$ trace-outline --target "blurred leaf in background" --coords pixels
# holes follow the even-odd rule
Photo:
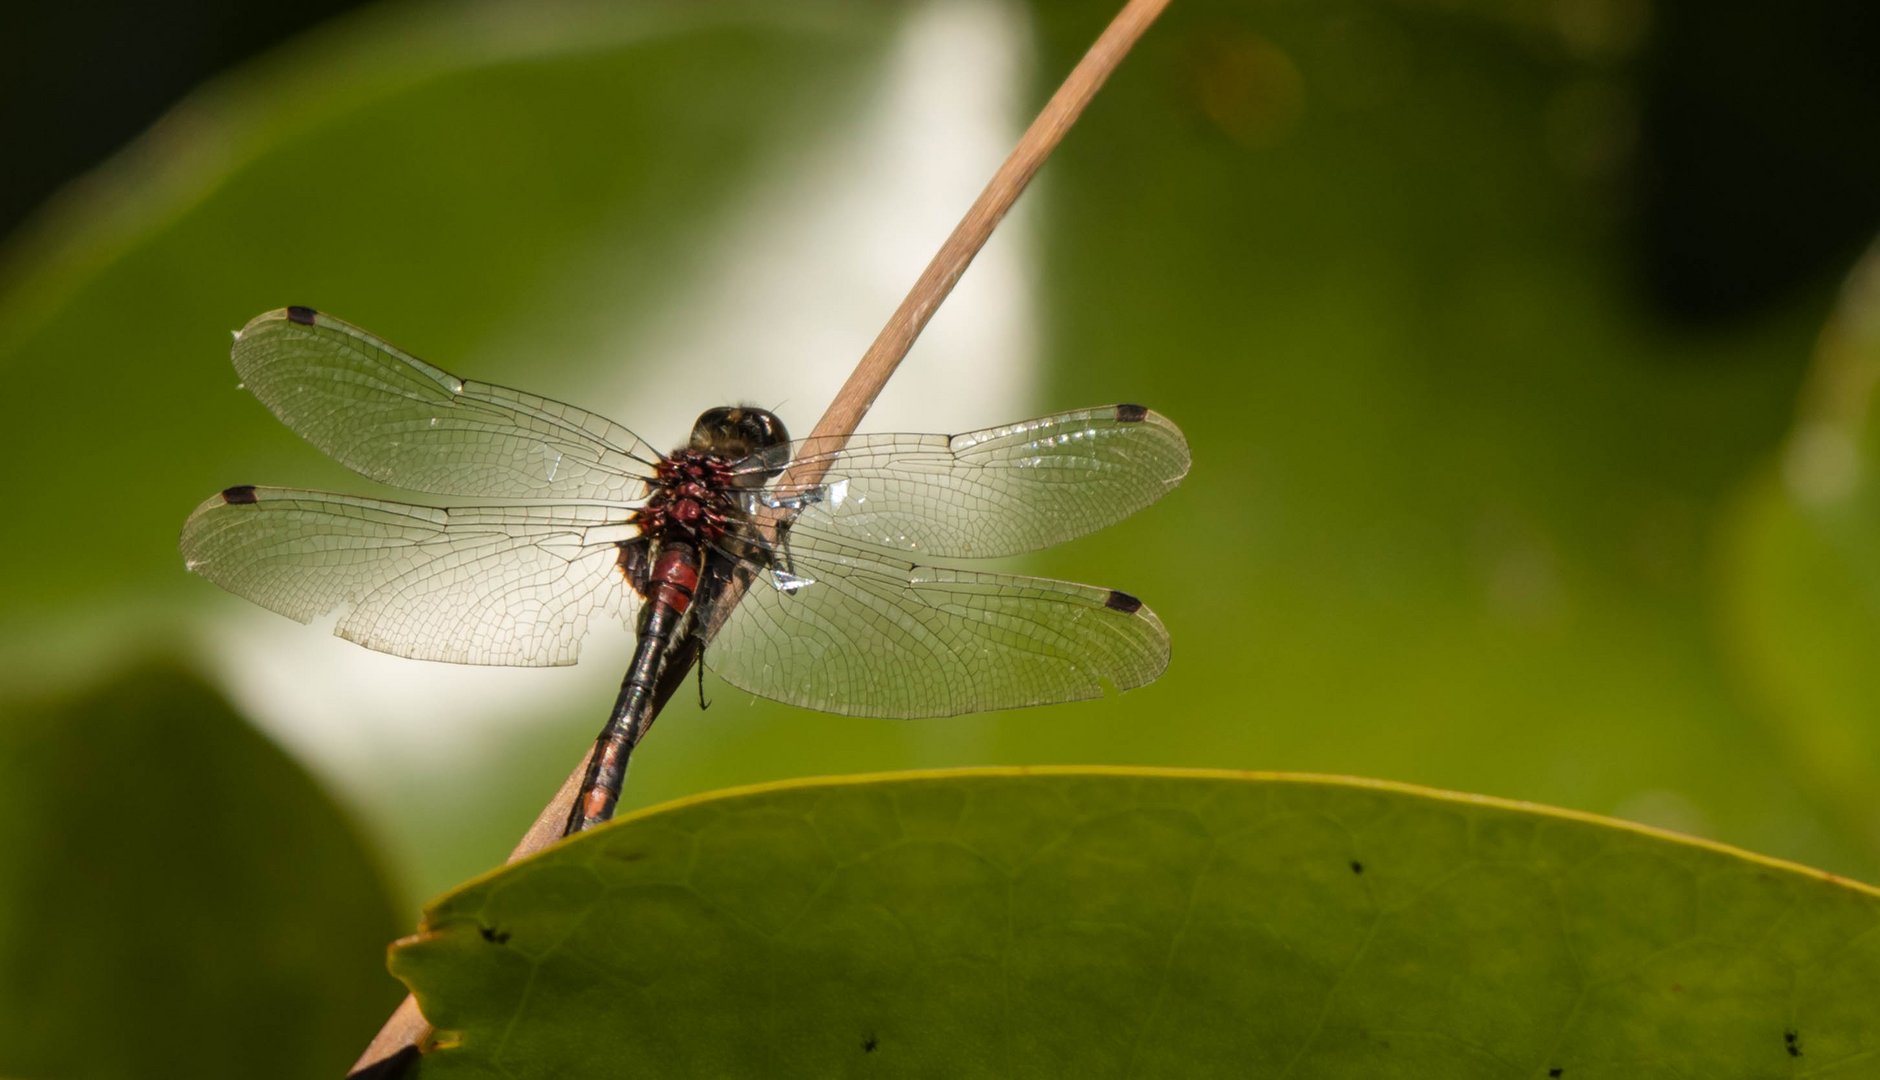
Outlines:
[[[957,764],[1112,762],[1351,773],[1541,801],[1680,829],[1871,880],[1880,877],[1870,675],[1879,606],[1863,568],[1880,535],[1865,505],[1872,433],[1835,419],[1854,483],[1825,511],[1777,478],[1826,417],[1851,417],[1872,386],[1823,375],[1798,427],[1797,396],[1838,282],[1880,225],[1880,90],[1870,6],[1819,0],[1727,19],[1691,1],[1234,3],[1182,0],[1126,63],[942,311],[869,426],[952,431],[1102,401],[1141,400],[1179,421],[1196,450],[1191,478],[1154,510],[1024,567],[1139,593],[1172,629],[1175,663],[1158,685],[1104,702],[909,725],[804,714],[709,684],[713,709],[678,700],[636,763],[628,805],[771,778]],[[175,535],[190,507],[222,486],[255,481],[388,494],[320,459],[234,386],[225,335],[255,313],[294,302],[329,309],[457,373],[576,402],[667,445],[709,404],[753,400],[806,427],[1030,114],[1111,13],[1111,5],[934,0],[914,5],[383,3],[305,32],[208,82],[105,168],[62,192],[0,252],[0,353],[16,409],[0,433],[7,588],[0,595],[0,692],[78,696],[107,684],[155,640],[177,645],[362,818],[395,892],[412,902],[497,862],[593,736],[620,676],[627,634],[597,632],[577,669],[484,672],[384,658],[249,607],[182,572]],[[146,823],[186,845],[182,820],[153,805]]]
[[[1880,789],[1875,788],[1875,763],[1880,761],[1880,526],[1880,435],[1875,424],[1880,382],[1880,252],[1870,252],[1851,277],[1820,343],[1798,420],[1778,458],[1747,481],[1728,524],[1723,562],[1731,643],[1758,710],[1785,733],[1795,766],[1813,778],[1823,798],[1870,848],[1880,848]]]
[[[147,664],[65,703],[9,706],[0,735],[0,1027],[0,1070],[16,1076],[254,1076],[257,1068],[273,1077],[332,1077],[349,1065],[357,1044],[398,1000],[382,971],[382,945],[405,921],[381,883],[381,868],[353,825],[300,766],[256,733],[201,681],[166,664]]]
[[[5,618],[20,671],[85,673],[144,636],[173,634],[183,611],[220,612],[222,631],[205,619],[204,661],[290,745],[345,745],[321,763],[391,833],[401,885],[422,895],[496,860],[597,729],[623,662],[606,657],[579,672],[495,672],[393,662],[276,618],[263,619],[182,573],[174,542],[182,516],[212,490],[244,480],[371,489],[299,442],[239,388],[226,360],[227,332],[282,296],[332,309],[462,371],[589,403],[642,424],[658,442],[677,441],[700,407],[763,390],[701,363],[621,347],[626,337],[656,328],[683,283],[697,287],[721,239],[712,228],[736,193],[765,189],[763,169],[844,117],[880,51],[885,22],[806,7],[784,17],[759,8],[595,5],[543,13],[533,6],[380,7],[322,29],[205,89],[98,181],[16,251],[16,281],[0,303],[0,343],[23,397],[82,409],[83,439],[64,410],[37,410],[1,435],[7,450],[35,467],[7,473],[12,541],[33,566],[8,593]],[[55,489],[109,483],[111,528],[75,528]],[[477,724],[498,713],[515,741],[542,742],[533,772],[514,769],[515,754],[477,747]],[[773,357],[772,400],[803,391],[790,356]],[[415,717],[406,735],[374,746],[373,722]],[[473,769],[501,764],[500,802]],[[421,687],[354,709],[408,678]],[[422,790],[422,761],[447,765]],[[856,346],[829,360],[832,381]],[[253,646],[278,631],[286,646]]]
[[[1477,5],[1467,16],[1414,4],[1349,4],[1298,8],[1195,3],[1158,30],[1131,61],[1149,76],[1119,80],[1056,162],[1045,234],[1050,344],[1065,386],[1161,355],[1155,401],[1191,433],[1197,467],[1167,513],[1130,524],[1136,546],[1162,557],[1134,565],[1134,585],[1176,629],[1178,649],[1151,726],[1125,706],[1076,720],[1102,761],[1238,764],[1392,777],[1614,813],[1872,876],[1877,859],[1866,822],[1835,807],[1783,724],[1755,709],[1721,629],[1718,536],[1738,491],[1775,453],[1837,269],[1820,270],[1815,289],[1770,295],[1716,331],[1683,330],[1651,311],[1634,282],[1626,170],[1643,137],[1640,71],[1677,42],[1642,5]],[[1047,761],[1037,725],[1001,727],[1003,757]],[[1082,31],[1055,8],[1041,35],[1064,58]],[[1243,702],[1253,723],[1208,723],[1223,701]],[[1874,222],[1847,220],[1850,255]],[[1268,115],[1286,87],[1298,98],[1285,116]],[[1847,117],[1852,100],[1810,103]]]

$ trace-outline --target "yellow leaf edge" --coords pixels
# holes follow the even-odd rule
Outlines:
[[[1501,810],[1627,832],[1659,841],[1711,851],[1777,871],[1804,876],[1880,899],[1880,888],[1824,870],[1683,833],[1588,812],[1493,796],[1450,791],[1406,782],[1329,774],[1188,767],[1042,765],[1038,766],[981,766],[830,775],[776,780],[701,792],[628,812],[567,842],[578,843],[631,824],[695,806],[796,790],[823,789],[949,779],[1084,777],[1227,781],[1350,789]],[[559,842],[514,863],[498,867],[460,883],[444,895],[451,895],[564,846]],[[427,916],[438,901],[425,904]]]

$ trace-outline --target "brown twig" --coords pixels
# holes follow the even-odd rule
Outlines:
[[[348,1074],[348,1080],[389,1080],[400,1075],[432,1034],[432,1028],[420,1012],[414,996],[407,995],[375,1036]],[[591,747],[520,840],[505,861],[511,863],[548,846],[560,838],[565,821],[582,784],[592,751]]]
[[[947,295],[1049,155],[1145,30],[1167,5],[1168,0],[1129,0],[1059,87],[922,273],[859,362],[809,437],[830,440],[829,450],[841,448]],[[800,473],[792,469],[779,479],[779,487],[815,484],[830,459],[818,456]]]
[[[933,315],[1022,192],[1113,71],[1170,0],[1129,0],[1052,96],[898,306],[810,434],[820,451],[840,450]],[[353,1080],[397,1075],[432,1032],[409,995],[368,1047],[350,1075]],[[589,764],[585,755],[509,856],[510,863],[555,843]],[[796,490],[817,484],[833,457],[820,452],[791,466],[776,482],[779,489]],[[719,621],[733,608],[746,582],[737,580],[714,607]]]

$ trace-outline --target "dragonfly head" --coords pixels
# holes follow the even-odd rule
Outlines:
[[[788,462],[789,435],[781,419],[770,411],[748,406],[721,406],[703,412],[695,424],[689,443],[689,449],[710,453],[735,463],[756,455],[764,455],[766,463],[763,480],[776,476]]]

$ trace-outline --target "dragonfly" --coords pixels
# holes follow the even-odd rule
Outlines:
[[[179,541],[186,567],[234,594],[304,623],[338,613],[334,633],[368,648],[405,657],[469,664],[540,666],[572,664],[594,624],[622,624],[638,630],[636,649],[563,831],[582,832],[612,817],[631,754],[655,716],[695,665],[754,695],[830,713],[900,718],[952,715],[1086,699],[1147,685],[1167,668],[1170,638],[1159,618],[1135,596],[1117,590],[954,565],[1038,550],[1106,526],[1157,500],[1184,477],[1191,459],[1181,430],[1157,412],[1131,404],[1078,410],[956,435],[871,434],[792,441],[777,415],[751,406],[719,406],[701,414],[686,445],[663,454],[612,420],[548,398],[454,376],[344,321],[303,306],[259,314],[236,334],[231,357],[243,384],[288,427],[327,455],[372,480],[418,492],[478,501],[446,508],[310,490],[240,485],[211,496],[189,515]]]

